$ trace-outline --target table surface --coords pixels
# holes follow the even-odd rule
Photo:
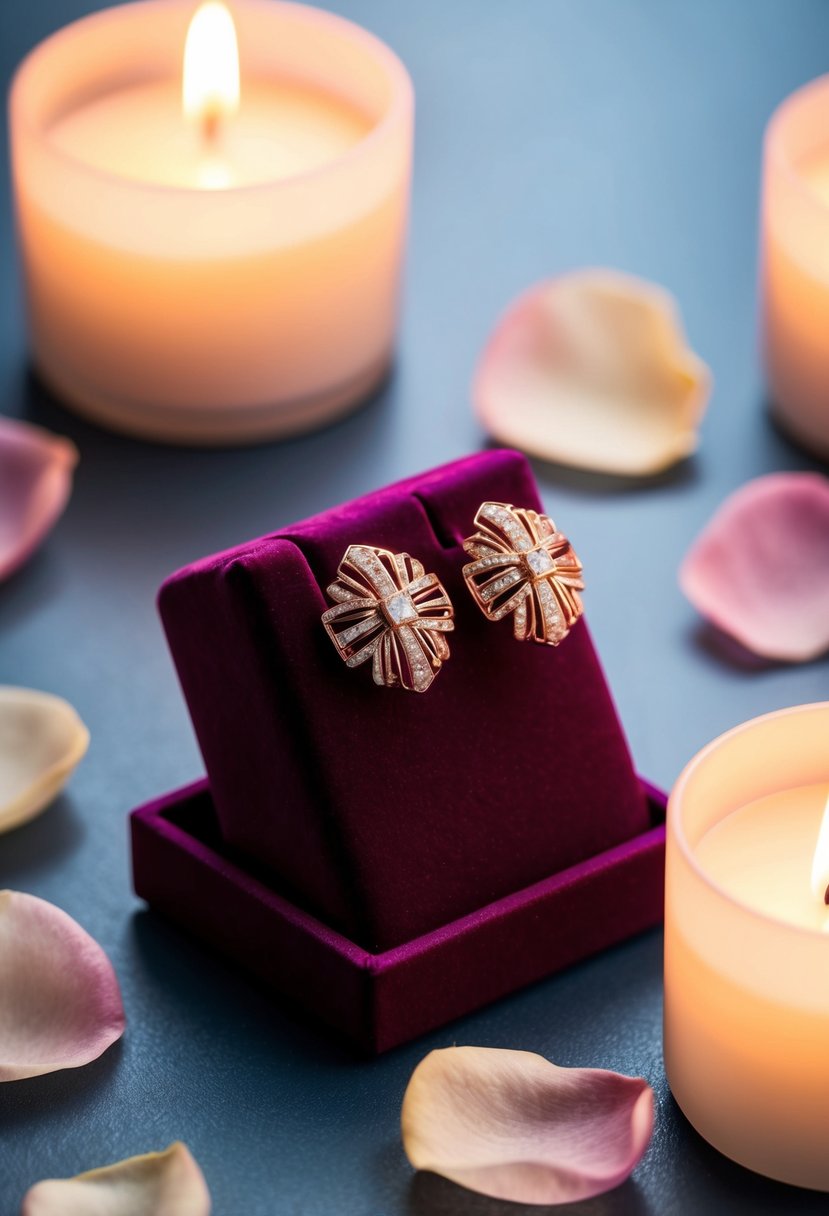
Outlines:
[[[485,444],[469,406],[469,379],[479,350],[499,310],[528,282],[573,266],[608,264],[652,278],[677,293],[693,345],[713,368],[716,382],[699,455],[653,484],[626,483],[535,465],[547,507],[566,523],[590,574],[588,615],[641,772],[667,787],[698,747],[747,716],[827,696],[827,661],[796,667],[755,665],[701,623],[677,589],[676,567],[693,537],[727,492],[767,470],[816,468],[770,425],[756,349],[756,217],[762,127],[773,108],[790,89],[825,70],[829,48],[829,9],[824,0],[662,0],[521,0],[515,2],[343,0],[335,6],[391,42],[413,74],[419,104],[413,221],[399,360],[392,382],[352,419],[315,436],[253,450],[201,452],[160,448],[105,434],[65,413],[28,376],[5,160],[0,191],[0,408],[73,437],[82,457],[69,509],[36,559],[0,590],[0,680],[67,696],[91,727],[92,747],[66,794],[38,821],[0,839],[0,883],[54,900],[87,927],[112,957],[122,984],[129,1024],[123,1041],[90,1067],[0,1087],[0,1216],[13,1216],[28,1185],[184,1139],[206,1171],[218,1216],[503,1216],[523,1210],[469,1194],[431,1175],[415,1176],[404,1159],[397,1126],[401,1098],[412,1068],[429,1049],[459,1042],[535,1050],[563,1064],[605,1066],[649,1078],[658,1096],[653,1144],[632,1179],[612,1194],[567,1209],[586,1216],[826,1212],[826,1199],[761,1180],[718,1156],[686,1123],[666,1089],[661,1052],[661,935],[653,932],[373,1062],[358,1062],[276,1005],[252,984],[145,910],[130,890],[126,819],[129,808],[201,773],[201,762],[154,609],[154,593],[164,575],[186,562]],[[8,80],[18,59],[42,36],[94,6],[82,0],[30,0],[0,6],[0,74]],[[640,555],[638,587],[622,582],[632,535]]]

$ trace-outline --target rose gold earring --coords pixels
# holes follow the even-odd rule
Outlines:
[[[579,593],[583,589],[582,566],[566,537],[558,531],[550,518],[534,511],[496,502],[484,502],[475,516],[476,533],[464,542],[464,548],[475,560],[463,567],[463,575],[468,588],[482,612],[492,621],[499,621],[512,612],[515,638],[556,646],[565,638],[584,610]]]
[[[448,595],[435,574],[426,574],[423,564],[406,554],[395,554],[387,550],[363,545],[351,545],[339,564],[336,580],[327,588],[328,597],[338,602],[321,616],[322,622],[337,651],[348,667],[356,667],[371,659],[374,683],[388,687],[398,686],[422,693],[429,688],[450,652],[444,635],[454,629],[454,610]]]

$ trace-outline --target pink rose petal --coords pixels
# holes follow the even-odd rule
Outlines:
[[[138,1156],[67,1179],[43,1181],[31,1188],[23,1201],[22,1216],[209,1216],[211,1205],[209,1192],[200,1168],[184,1144],[177,1141],[164,1152]]]
[[[71,442],[38,427],[0,416],[0,580],[7,577],[23,564],[41,543],[64,509],[71,491],[72,474],[78,458],[77,450]]]
[[[771,659],[805,662],[829,650],[829,480],[815,473],[780,473],[758,478],[739,489],[724,502],[692,546],[680,567],[680,586],[699,612],[751,651]]]
[[[710,391],[710,372],[686,344],[675,302],[661,287],[609,270],[585,270],[538,283],[513,302],[495,327],[478,364],[472,391],[475,409],[484,426],[497,440],[545,459],[605,473],[642,476],[657,473],[692,453],[697,447],[697,431]]]
[[[111,964],[100,946],[69,916],[54,905],[28,894],[8,890],[0,892],[0,1081],[10,1081],[86,1064],[97,1058],[123,1034],[125,1020],[119,985]]]
[[[588,1198],[613,1188],[626,1179],[642,1157],[650,1139],[653,1123],[653,1093],[645,1081],[603,1070],[558,1067],[535,1053],[463,1046],[431,1052],[415,1069],[404,1097],[402,1113],[403,1146],[413,1167],[438,1173],[463,1186],[495,1198],[521,1203],[554,1204]]]

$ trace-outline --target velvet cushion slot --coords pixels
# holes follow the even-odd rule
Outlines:
[[[646,831],[649,812],[584,620],[557,649],[514,641],[509,622],[493,625],[477,610],[464,586],[462,538],[471,533],[475,509],[487,498],[541,508],[529,465],[515,452],[487,452],[405,481],[186,569],[164,584],[160,601],[162,616],[203,753],[224,842],[270,868],[295,902],[369,950],[388,950]],[[346,670],[320,624],[325,588],[349,543],[373,544],[413,554],[441,579],[455,605],[456,629],[448,638],[453,655],[425,695],[376,688],[367,669]]]

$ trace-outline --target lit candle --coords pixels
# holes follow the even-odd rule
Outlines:
[[[764,355],[775,414],[794,437],[823,456],[829,456],[829,75],[809,84],[786,99],[771,118],[765,137],[761,250]]]
[[[229,9],[213,0],[200,8],[173,0],[146,0],[78,21],[47,40],[24,61],[13,83],[10,105],[14,183],[34,360],[45,381],[81,412],[119,429],[156,438],[201,442],[243,441],[295,432],[326,421],[357,403],[379,381],[391,360],[409,192],[413,104],[409,77],[393,53],[371,35],[339,17],[303,6],[248,0]]]
[[[827,798],[827,783],[823,781],[763,796],[733,811],[707,831],[696,848],[696,860],[709,878],[751,909],[793,925],[823,931],[829,927],[825,896],[829,878],[825,877],[829,833],[820,830]],[[819,891],[812,872],[820,874]]]
[[[829,1114],[829,858],[829,702],[786,710],[744,724],[713,742],[688,765],[670,797],[668,817],[665,932],[665,1063],[672,1092],[692,1124],[716,1148],[745,1166],[782,1181],[829,1191],[829,1156],[825,1145]]]

